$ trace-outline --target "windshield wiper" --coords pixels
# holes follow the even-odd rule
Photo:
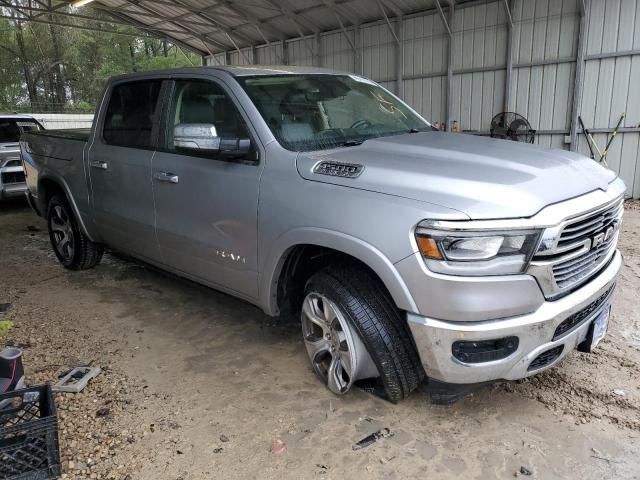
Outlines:
[[[364,141],[365,140],[361,140],[349,139],[351,140],[346,140],[343,144],[343,146],[348,147],[361,145]]]

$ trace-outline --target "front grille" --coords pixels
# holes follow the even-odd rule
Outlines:
[[[544,352],[534,359],[529,366],[527,370],[532,371],[542,368],[550,364],[558,358],[561,354],[564,348],[564,345],[560,345]]]
[[[575,327],[579,325],[601,307],[607,300],[615,288],[615,283],[608,290],[583,309],[565,319],[555,330],[553,338],[554,341],[563,336]]]
[[[23,183],[25,182],[25,176],[24,172],[6,172],[2,174],[2,183],[4,184]]]
[[[619,199],[589,214],[583,215],[568,221],[563,225],[550,229],[554,238],[550,249],[547,242],[546,249],[535,255],[531,264],[533,274],[541,280],[547,297],[554,298],[569,292],[571,288],[585,281],[603,267],[610,258],[617,244],[619,226],[623,211],[623,200]]]
[[[617,235],[613,234],[607,241],[594,248],[583,253],[575,257],[557,264],[553,268],[553,275],[558,288],[563,289],[569,287],[587,277],[599,267],[606,258],[614,246]]]

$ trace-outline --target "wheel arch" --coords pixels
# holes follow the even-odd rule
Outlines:
[[[63,195],[66,199],[71,207],[80,227],[82,231],[91,241],[95,241],[88,231],[69,187],[63,178],[50,174],[45,174],[40,176],[38,183],[38,207],[45,218],[48,206],[50,200],[54,195],[59,194]]]
[[[286,313],[283,309],[285,297],[291,290],[287,282],[291,281],[290,275],[300,258],[308,258],[308,255],[332,255],[350,258],[368,267],[380,280],[386,288],[398,309],[417,312],[417,307],[404,281],[391,261],[379,250],[367,242],[344,233],[318,228],[307,227],[290,231],[278,239],[272,249],[260,279],[260,301],[266,313],[274,316]],[[296,287],[304,288],[303,284]]]

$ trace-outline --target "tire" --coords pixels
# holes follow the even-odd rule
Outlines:
[[[405,398],[422,383],[426,376],[404,317],[391,298],[382,283],[372,272],[362,265],[347,263],[343,265],[331,265],[312,275],[306,284],[302,309],[303,335],[314,371],[334,393],[345,393],[354,383],[370,376],[376,377],[372,390],[380,393],[391,402],[395,403]],[[337,310],[337,319],[342,318],[343,330],[351,330],[354,339],[349,346],[364,346],[366,353],[358,352],[350,357],[365,357],[374,363],[373,376],[365,361],[342,377],[350,377],[338,391],[329,384],[331,360],[321,360],[319,345],[320,329],[317,334],[309,333],[309,319],[312,315],[316,320],[320,313],[309,313],[318,299]],[[342,343],[338,343],[329,353],[340,350]],[[313,319],[313,329],[318,325]],[[329,364],[326,374],[324,367]]]
[[[81,230],[71,208],[63,195],[55,195],[50,199],[47,209],[47,222],[50,240],[54,252],[58,260],[66,268],[72,270],[83,270],[93,268],[100,262],[104,250],[102,245],[92,242]]]

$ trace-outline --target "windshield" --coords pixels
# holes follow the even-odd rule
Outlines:
[[[299,151],[322,150],[336,147],[357,145],[370,138],[433,130],[431,125],[415,113],[410,108],[373,82],[359,77],[347,75],[277,75],[244,77],[238,79],[281,145],[288,150]]]
[[[15,143],[19,142],[21,133],[36,130],[41,130],[40,125],[36,122],[31,120],[13,119],[0,119],[0,143]]]

